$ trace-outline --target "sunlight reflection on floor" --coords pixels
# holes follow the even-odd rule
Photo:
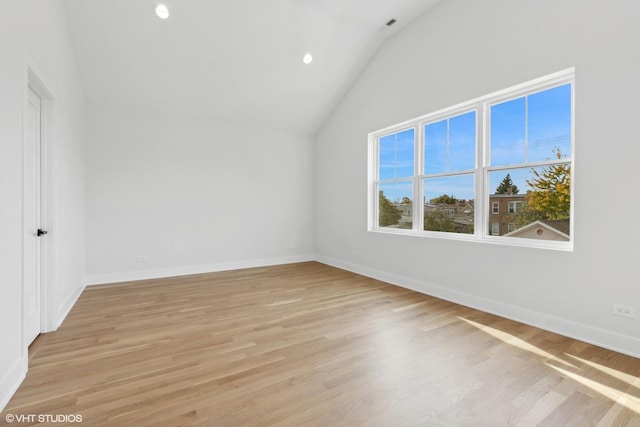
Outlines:
[[[625,382],[640,389],[640,378],[634,376],[600,364],[572,355],[573,354],[564,353],[565,355],[577,360],[596,369],[609,375],[617,379]]]
[[[638,414],[640,414],[640,399],[636,397],[624,392],[590,379],[583,376],[555,366],[547,363],[548,366],[555,370],[603,395],[621,405],[624,406]]]
[[[499,330],[458,316],[458,318],[492,336],[508,344],[533,353],[550,360],[566,365],[576,368],[570,363],[559,358],[511,334]]]
[[[628,393],[586,377],[585,375],[576,373],[583,370],[576,366],[533,345],[511,334],[458,316],[459,319],[500,340],[515,347],[531,352],[544,358],[548,361],[552,361],[563,365],[571,370],[560,367],[553,363],[544,362],[547,366],[567,377],[584,385],[616,403],[616,407],[612,408],[602,421],[616,415],[619,410],[619,406],[625,407],[640,415],[640,398]],[[635,388],[640,391],[640,378],[564,352],[565,356],[597,370],[627,384],[629,388]]]

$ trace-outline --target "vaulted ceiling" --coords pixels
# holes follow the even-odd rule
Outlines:
[[[154,14],[155,0],[65,0],[87,101],[91,105],[104,104],[182,113],[220,120],[265,126],[312,134],[319,128],[361,71],[386,39],[434,6],[440,0],[164,0],[170,11],[169,19],[161,20]],[[304,53],[313,54],[313,62],[309,65],[302,64]],[[397,21],[390,28],[385,25],[391,18]]]

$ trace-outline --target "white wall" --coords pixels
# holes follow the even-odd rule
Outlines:
[[[87,273],[90,284],[204,272],[312,259],[314,251],[313,166],[312,137],[253,126],[249,123],[231,124],[199,117],[139,110],[124,106],[88,105],[87,111]],[[137,256],[146,256],[146,261],[142,263],[136,261]]]
[[[25,375],[27,367],[27,353],[21,338],[22,311],[22,114],[28,79],[26,65],[32,67],[54,97],[52,139],[53,151],[53,187],[54,203],[52,215],[55,221],[49,225],[49,241],[53,250],[53,265],[52,298],[54,302],[52,315],[53,327],[57,327],[69,310],[84,287],[84,208],[83,97],[64,7],[61,1],[22,0],[2,3],[0,20],[0,272],[0,410],[4,406]]]
[[[632,248],[640,239],[635,213],[640,211],[640,198],[635,184],[640,148],[637,123],[640,112],[640,58],[638,54],[640,3],[634,0],[610,2],[575,0],[485,0],[447,0],[390,40],[382,48],[318,134],[316,152],[316,249],[322,261],[383,279],[632,354],[640,357],[640,317],[629,319],[611,315],[611,303],[635,306],[640,316],[640,277],[637,254]],[[367,134],[366,133],[572,66],[576,66],[575,251],[566,252],[417,237],[378,234],[366,232]]]

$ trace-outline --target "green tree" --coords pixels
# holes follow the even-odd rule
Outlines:
[[[455,223],[442,212],[440,211],[436,211],[429,213],[425,213],[424,218],[424,230],[434,231],[455,232],[456,228]]]
[[[503,179],[496,189],[495,194],[518,194],[519,190],[517,186],[514,185],[509,173],[503,178]]]
[[[412,200],[409,197],[405,196],[404,196],[401,203],[404,204],[412,204]]]
[[[439,204],[456,204],[457,200],[453,195],[448,195],[444,194],[440,196],[430,200],[430,203]]]
[[[393,205],[389,199],[384,195],[383,191],[379,191],[379,226],[383,227],[398,224],[401,218],[401,211]]]
[[[554,164],[546,167],[539,171],[532,169],[532,179],[525,181],[531,190],[527,191],[526,198],[526,208],[518,222],[523,225],[539,219],[545,220],[552,220],[565,219],[570,217],[570,205],[571,201],[570,184],[571,169],[569,164]],[[553,151],[558,160],[562,158],[562,154],[557,147]]]

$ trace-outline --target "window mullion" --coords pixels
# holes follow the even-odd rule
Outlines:
[[[524,122],[524,149],[525,163],[529,163],[529,130],[528,132],[529,124],[529,96],[525,96],[524,99],[525,108],[524,115],[525,113]]]
[[[489,151],[490,147],[489,142],[489,109],[486,102],[478,106],[477,111],[478,118],[477,123],[476,148],[476,155],[477,163],[475,177],[476,181],[475,190],[474,235],[478,238],[483,238],[488,227],[489,215],[485,213],[485,199],[488,204],[487,186],[486,182],[487,178],[486,168],[489,157]]]
[[[422,186],[422,177],[424,170],[424,154],[425,150],[424,131],[424,126],[419,123],[416,130],[415,159],[414,188],[413,213],[413,231],[422,231],[423,227],[423,219],[424,204],[422,200],[423,189]]]

